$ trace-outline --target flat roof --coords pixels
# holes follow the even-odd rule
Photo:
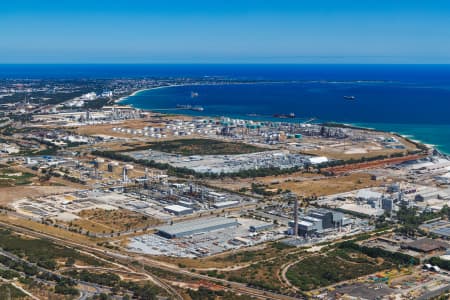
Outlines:
[[[300,221],[299,220],[298,225],[300,225],[308,227],[313,226],[314,224],[310,222],[306,221],[302,221],[304,220]]]
[[[162,226],[157,228],[158,231],[164,232],[171,235],[178,235],[187,232],[194,231],[199,232],[203,231],[208,231],[208,228],[213,227],[219,226],[223,225],[223,226],[235,224],[239,224],[235,218],[216,217],[214,218],[202,218],[190,221],[176,223],[172,225],[168,225]]]
[[[439,228],[431,230],[432,233],[443,236],[448,237],[450,237],[450,227],[441,227],[443,228]]]
[[[383,214],[385,210],[370,207],[369,205],[361,205],[350,203],[349,203],[342,205],[340,208],[346,211],[350,211],[370,216],[378,216]]]
[[[445,242],[428,238],[422,238],[424,239],[416,240],[414,241],[406,244],[407,247],[411,249],[420,251],[424,252],[428,252],[433,251],[439,249],[445,249],[449,247],[449,246],[450,245]]]
[[[311,222],[320,222],[321,220],[317,218],[310,216],[303,216],[305,217],[301,217],[300,219]]]
[[[181,212],[189,210],[190,210],[192,209],[184,206],[178,205],[170,205],[165,207],[164,208],[164,209],[177,212]]]
[[[218,202],[214,203],[214,206],[219,207],[232,205],[239,204],[239,201],[225,201],[221,202]]]
[[[359,190],[356,195],[357,198],[366,198],[364,199],[373,198],[379,198],[383,195],[381,193],[365,189],[361,190]]]

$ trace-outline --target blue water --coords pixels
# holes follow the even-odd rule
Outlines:
[[[307,66],[302,74],[298,69],[287,69],[286,82],[272,83],[182,86],[145,91],[124,101],[137,107],[148,109],[161,109],[161,112],[174,113],[179,111],[173,109],[178,104],[200,105],[205,108],[205,112],[180,111],[185,114],[211,116],[226,116],[266,120],[276,113],[288,113],[293,112],[302,120],[314,118],[320,121],[330,121],[347,123],[400,133],[425,143],[434,145],[443,152],[450,153],[450,81],[449,66],[352,66],[346,69],[342,66]],[[276,71],[277,77],[260,76],[259,79],[281,80],[280,74]],[[354,95],[356,100],[345,100],[344,95]],[[199,93],[198,97],[190,98],[193,91]],[[296,77],[297,71],[301,76]],[[324,71],[319,78],[320,71]]]
[[[289,65],[279,64],[252,64],[248,65],[236,64],[0,64],[0,78],[24,79],[29,78],[34,79],[49,78],[58,79],[91,78],[99,79],[104,78],[142,78],[157,77],[172,78],[187,77],[196,78],[213,77],[249,80],[371,80],[421,82],[446,83],[450,80],[450,65],[366,65],[358,64],[354,65],[298,64]]]
[[[176,78],[185,77],[203,79],[211,78],[256,81],[256,80],[277,81],[282,83],[267,83],[213,86],[185,86],[151,90],[129,98],[126,102],[141,108],[158,109],[168,112],[178,104],[187,104],[202,105],[206,110],[202,113],[187,111],[182,113],[218,116],[223,115],[246,118],[261,119],[270,119],[274,113],[288,113],[293,112],[303,120],[314,117],[321,121],[335,121],[362,125],[383,130],[399,132],[426,143],[433,144],[446,153],[450,153],[450,65],[232,65],[169,65],[159,64],[157,65],[0,65],[0,78],[66,79],[83,78]],[[353,101],[343,99],[344,95],[354,95],[357,99]],[[198,92],[199,96],[195,98],[190,97],[192,91]]]

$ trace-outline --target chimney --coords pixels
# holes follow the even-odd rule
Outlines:
[[[298,199],[296,196],[294,204],[294,236],[298,237],[298,211],[299,207],[298,203]]]

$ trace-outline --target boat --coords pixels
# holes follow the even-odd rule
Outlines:
[[[205,109],[201,106],[195,105],[196,106],[191,105],[187,105],[177,104],[176,107],[178,109],[187,110],[198,111],[202,111]]]
[[[274,114],[273,117],[278,118],[294,118],[296,117],[295,113],[292,112],[288,114]]]
[[[357,98],[354,96],[344,96],[344,99],[349,100],[354,100]]]
[[[191,98],[194,98],[199,96],[199,93],[197,92],[193,92],[192,90],[191,94]]]

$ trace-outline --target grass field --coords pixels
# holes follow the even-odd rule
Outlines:
[[[164,141],[159,142],[149,143],[147,148],[154,150],[170,153],[179,154],[184,156],[197,155],[225,155],[242,154],[266,151],[267,149],[246,144],[243,143],[227,142],[210,139],[180,139],[176,140]]]

